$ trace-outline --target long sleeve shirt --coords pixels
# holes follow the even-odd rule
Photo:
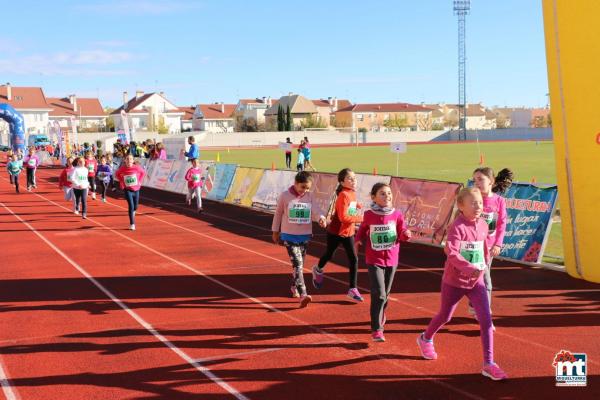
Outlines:
[[[358,205],[355,191],[344,187],[338,195],[335,204],[335,208],[331,223],[328,228],[328,232],[338,236],[347,237],[355,236],[355,224],[362,222],[362,217],[358,211],[359,206]]]
[[[97,168],[98,166],[97,160],[94,158],[90,159],[85,159],[85,166],[88,170],[88,177],[95,177]]]
[[[64,187],[68,187],[68,188],[72,187],[72,183],[70,180],[70,176],[74,169],[71,165],[68,167],[63,169],[59,177],[59,188],[61,189]]]
[[[358,230],[356,237],[356,241],[365,243],[365,256],[367,264],[388,267],[392,267],[398,264],[401,240],[406,241],[408,238],[405,233],[407,229],[404,218],[400,210],[395,210],[389,215],[371,210],[367,210],[364,214],[363,221]]]
[[[306,192],[301,196],[291,187],[279,195],[275,212],[272,223],[272,232],[280,232],[283,234],[301,236],[312,235],[312,213],[316,206],[315,199],[312,192]]]
[[[199,158],[199,152],[198,145],[197,145],[194,143],[190,145],[190,147],[189,151],[184,153],[187,158],[188,156],[188,160]]]
[[[71,173],[69,177],[70,180],[74,189],[89,189],[88,173],[88,169],[83,166],[80,167],[75,167]]]
[[[198,167],[195,168],[193,167],[186,172],[185,178],[186,182],[187,180],[188,188],[192,189],[198,187],[202,187],[203,185],[203,181],[202,170]]]
[[[506,203],[504,198],[495,193],[488,196],[484,196],[483,201],[483,210],[482,217],[488,225],[489,229],[489,233],[486,242],[489,249],[495,246],[502,247],[507,225],[507,218]]]
[[[455,287],[467,289],[473,288],[478,281],[483,278],[483,272],[489,260],[489,250],[487,246],[486,241],[488,234],[488,225],[483,219],[479,218],[473,221],[465,219],[461,213],[449,227],[446,243],[445,252],[447,257],[444,267],[443,282]]]
[[[123,165],[116,171],[115,176],[120,182],[120,187],[125,190],[136,191],[140,190],[142,181],[145,175],[145,172],[141,166],[135,164],[130,167]]]
[[[7,169],[9,174],[13,176],[18,175],[19,175],[23,168],[23,164],[22,161],[18,160],[16,161],[9,161],[7,165]]]
[[[97,168],[97,173],[96,171],[97,178],[101,181],[106,183],[110,182],[110,179],[112,175],[112,168],[107,164],[103,165],[99,165]]]
[[[40,162],[38,156],[34,154],[34,155],[29,156],[29,155],[25,157],[23,161],[26,166],[27,169],[36,169],[39,165]]]

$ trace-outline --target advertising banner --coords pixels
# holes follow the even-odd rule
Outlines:
[[[252,198],[252,207],[257,208],[271,212],[275,212],[278,197],[281,193],[289,188],[294,183],[295,171],[271,170],[266,170],[263,174],[262,178],[256,193]]]
[[[187,183],[185,180],[185,175],[187,171],[191,166],[190,162],[184,161],[180,161],[178,160],[173,162],[168,178],[165,188],[165,190],[176,193],[180,193],[184,194],[187,193]]]
[[[153,167],[150,175],[149,173],[149,178],[145,185],[152,188],[164,190],[167,184],[172,166],[174,162],[173,160],[156,160],[150,163]]]
[[[356,174],[357,182],[356,194],[358,203],[362,205],[361,213],[370,208],[370,205],[372,201],[370,193],[374,184],[380,182],[384,183],[389,184],[391,177],[389,176],[372,175],[362,174]]]
[[[235,164],[222,164],[220,163],[215,165],[214,170],[215,170],[211,189],[207,191],[206,199],[222,201],[226,198],[233,180],[236,173],[237,165]]]
[[[226,202],[238,205],[242,205],[248,207],[252,207],[252,198],[255,194],[258,188],[264,171],[262,169],[238,167],[233,181],[231,187],[225,200]]]
[[[504,243],[500,256],[508,258],[536,263],[541,261],[547,238],[550,232],[558,191],[556,186],[542,188],[529,184],[514,183],[504,195],[507,209],[507,225]]]
[[[394,207],[402,211],[408,228],[413,232],[413,241],[428,243],[441,244],[446,232],[447,226],[451,219],[457,194],[462,187],[460,183],[443,182],[393,177],[391,181],[391,185]]]

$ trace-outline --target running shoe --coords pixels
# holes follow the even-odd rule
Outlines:
[[[372,340],[375,342],[385,342],[385,337],[383,333],[383,330],[377,330],[373,332],[372,333]]]
[[[417,339],[417,343],[419,347],[422,357],[429,360],[436,360],[437,358],[437,354],[434,347],[432,339],[431,341],[426,340],[423,338],[423,334],[420,334]]]
[[[324,276],[324,272],[323,271],[319,269],[318,265],[314,265],[312,269],[312,279],[313,285],[316,289],[320,289],[323,285]]]
[[[483,375],[495,381],[498,381],[508,379],[508,375],[496,364],[495,363],[484,366],[482,370],[482,375]]]
[[[131,224],[129,229],[133,231],[137,230],[136,229],[135,224]]]
[[[304,308],[308,306],[308,304],[312,301],[312,297],[309,295],[305,295],[301,297],[300,302],[300,308]]]
[[[296,286],[292,284],[291,289],[292,298],[299,298],[300,296],[299,292],[298,291]]]
[[[79,215],[79,211],[77,210],[75,210],[74,213],[75,215]]]
[[[347,297],[357,302],[363,302],[364,300],[357,288],[352,288],[351,290],[350,288],[347,294]]]

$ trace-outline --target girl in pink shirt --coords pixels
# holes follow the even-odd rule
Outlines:
[[[482,195],[483,201],[483,210],[481,216],[486,222],[489,228],[489,232],[486,241],[487,246],[490,252],[490,258],[484,273],[484,282],[487,290],[489,303],[491,308],[492,296],[491,266],[493,258],[499,255],[501,251],[505,234],[507,221],[507,215],[505,199],[499,195],[503,193],[512,185],[513,173],[510,169],[503,169],[495,177],[493,170],[487,166],[482,168],[477,168],[473,173],[473,179],[475,187],[479,189]],[[472,315],[476,315],[470,303],[469,310]]]
[[[401,211],[393,208],[392,193],[390,186],[384,183],[376,183],[371,190],[371,197],[373,201],[371,208],[364,213],[363,220],[356,236],[357,249],[361,243],[365,243],[366,262],[368,266],[368,271],[371,284],[371,303],[370,310],[372,337],[373,341],[381,342],[386,341],[383,332],[386,319],[385,312],[394,277],[398,264],[400,245],[401,240],[409,240],[413,234],[407,228]]]
[[[116,171],[115,176],[119,180],[121,188],[123,189],[128,205],[128,211],[130,223],[130,230],[135,230],[135,216],[139,203],[139,195],[142,181],[145,175],[145,171],[141,166],[134,164],[134,159],[133,155],[129,154],[124,158],[124,164]]]
[[[186,172],[185,179],[188,184],[188,193],[186,197],[187,204],[190,205],[193,198],[195,195],[196,199],[198,213],[201,213],[203,211],[201,193],[205,178],[204,177],[200,168],[198,159],[192,159],[192,167]]]
[[[478,188],[463,188],[457,196],[457,203],[460,213],[449,227],[445,250],[447,257],[444,267],[441,292],[441,305],[439,313],[431,320],[425,332],[418,336],[417,343],[424,359],[436,360],[437,356],[433,343],[434,336],[439,329],[451,320],[453,314],[460,300],[466,296],[471,300],[479,321],[484,361],[482,374],[494,380],[502,380],[507,378],[506,373],[494,362],[493,351],[493,334],[492,323],[487,292],[483,279],[484,271],[489,261],[490,257],[486,241],[488,234],[488,224],[480,217],[483,210],[483,199]]]

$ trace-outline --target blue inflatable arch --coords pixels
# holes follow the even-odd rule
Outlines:
[[[10,141],[13,151],[19,151],[17,150],[25,151],[25,142],[24,119],[22,115],[18,112],[9,104],[2,103],[0,106],[0,118],[6,121],[9,125],[10,137]]]

